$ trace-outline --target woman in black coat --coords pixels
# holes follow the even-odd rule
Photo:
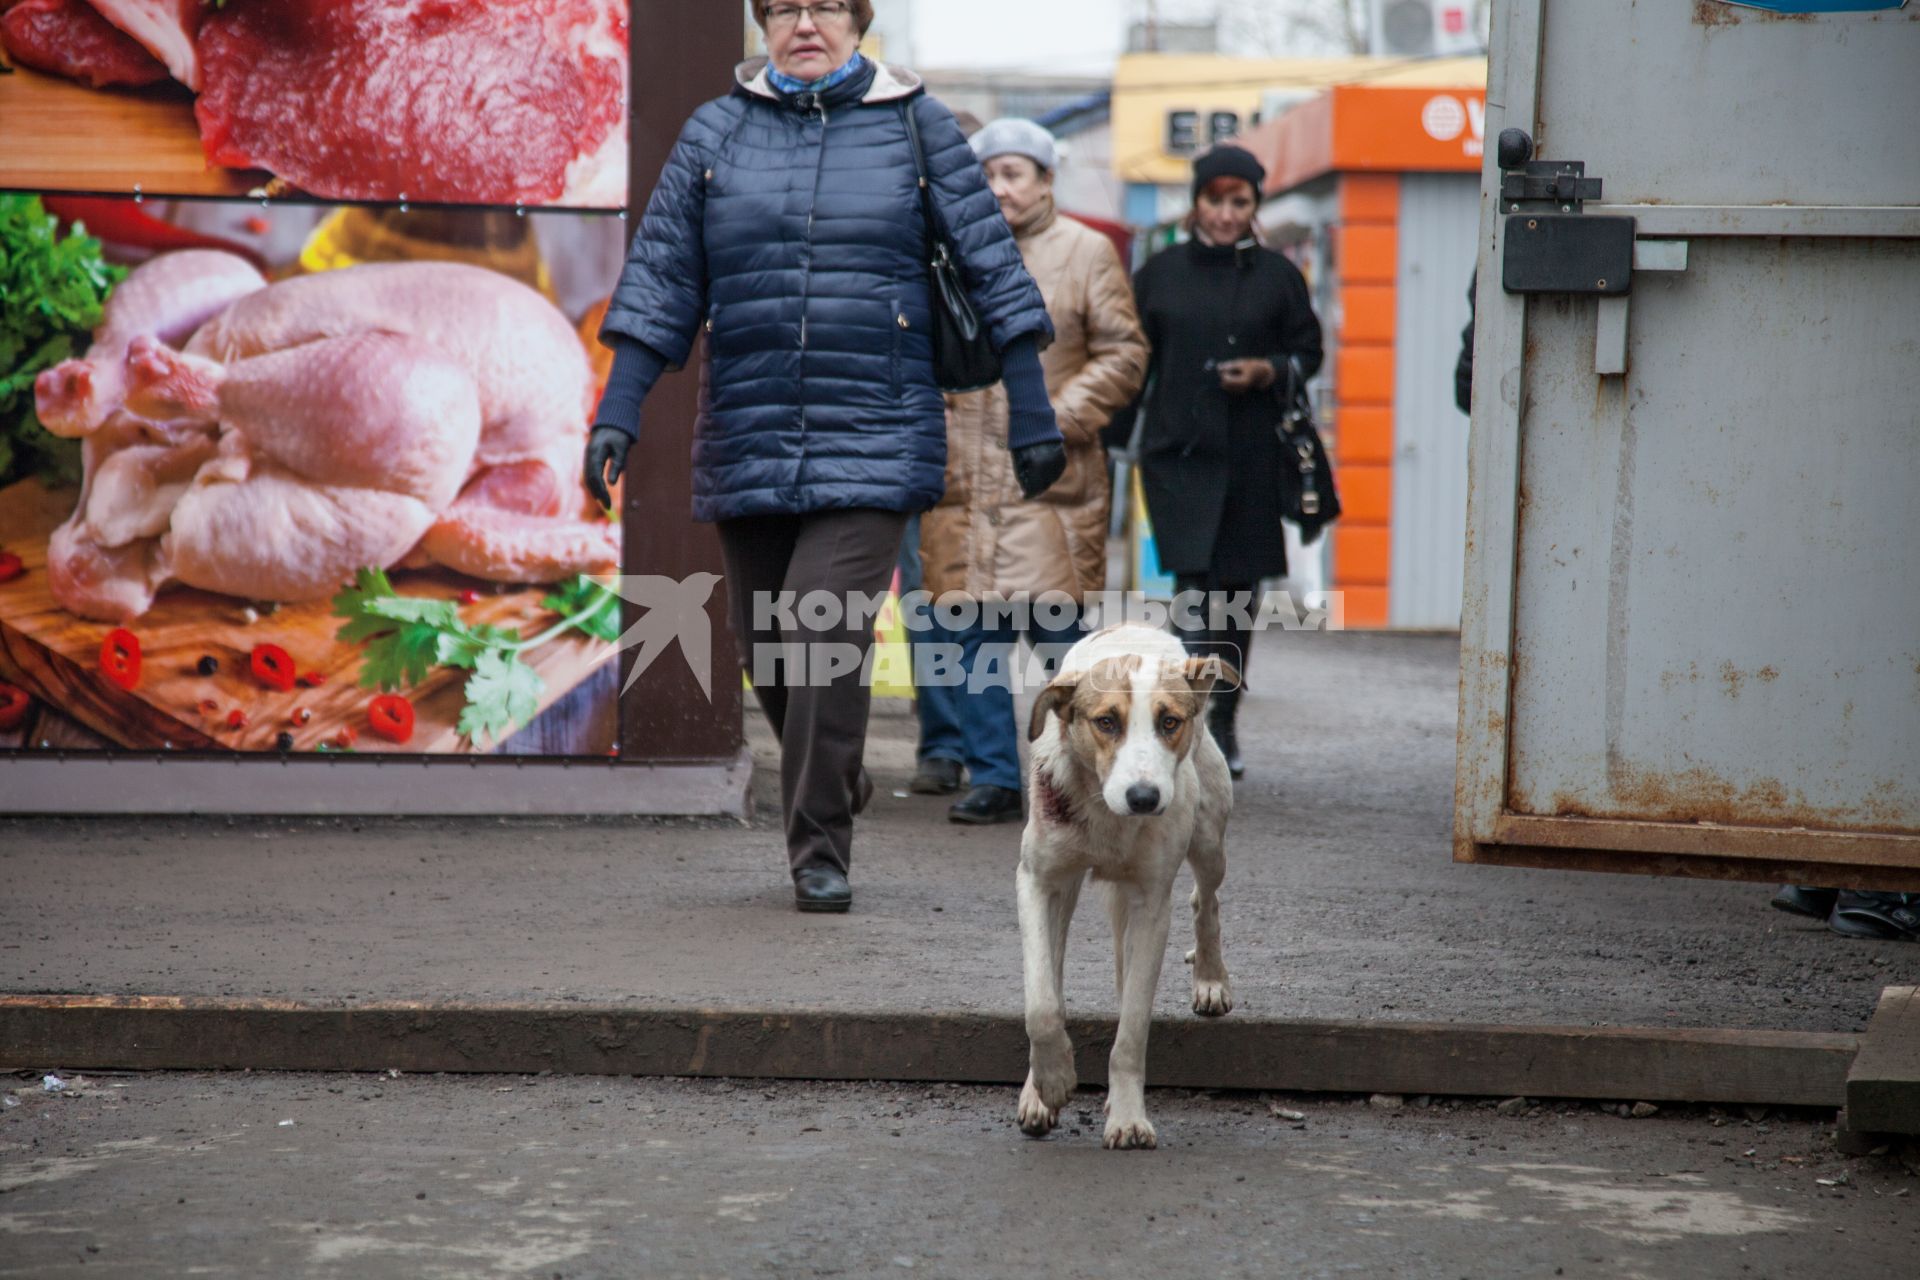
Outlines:
[[[1244,148],[1218,147],[1196,161],[1188,240],[1149,259],[1134,279],[1140,315],[1152,348],[1139,467],[1162,566],[1176,577],[1176,591],[1240,596],[1246,612],[1231,618],[1216,610],[1178,627],[1194,652],[1219,654],[1245,672],[1255,592],[1261,579],[1285,574],[1287,565],[1279,495],[1282,454],[1276,431],[1289,358],[1310,378],[1323,362],[1321,329],[1303,275],[1285,256],[1261,247],[1253,224],[1265,171]],[[1213,694],[1210,724],[1236,778],[1244,772],[1234,730],[1240,689]]]

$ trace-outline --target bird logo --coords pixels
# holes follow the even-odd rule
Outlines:
[[[645,612],[618,640],[619,650],[637,650],[622,692],[623,696],[671,645],[677,644],[707,700],[712,701],[712,638],[707,606],[715,587],[722,580],[719,575],[703,572],[678,580],[658,575],[628,575],[617,578],[617,595]]]

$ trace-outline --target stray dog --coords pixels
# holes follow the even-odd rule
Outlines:
[[[1110,1062],[1103,1145],[1108,1149],[1151,1148],[1158,1143],[1143,1103],[1147,1034],[1170,926],[1172,887],[1181,862],[1192,864],[1196,947],[1190,954],[1195,1012],[1218,1017],[1233,1007],[1221,946],[1217,892],[1225,876],[1224,837],[1233,799],[1228,766],[1204,724],[1205,703],[1217,682],[1237,683],[1238,673],[1217,658],[1191,658],[1172,634],[1139,625],[1120,625],[1089,635],[1073,647],[1033,708],[1028,735],[1032,745],[1030,815],[1023,837],[1017,883],[1031,1067],[1018,1106],[1019,1125],[1031,1136],[1048,1134],[1078,1081],[1061,992],[1068,926],[1088,872],[1109,885],[1120,1014]]]

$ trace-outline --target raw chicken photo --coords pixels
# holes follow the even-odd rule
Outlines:
[[[54,0],[0,0],[0,50],[25,72],[0,78],[0,117],[34,120],[34,127],[0,135],[0,185],[100,190],[103,173],[115,189],[147,193],[306,195],[330,199],[615,209],[626,203],[629,52],[629,0]],[[86,152],[84,168],[73,168],[76,149]]]
[[[391,568],[411,556],[493,582],[549,582],[618,566],[614,526],[589,516],[578,472],[592,405],[592,379],[583,345],[563,316],[531,289],[490,270],[453,263],[371,264],[268,284],[243,261],[208,250],[162,256],[133,272],[111,299],[91,353],[40,374],[36,387],[37,416],[54,435],[86,441],[84,488],[73,516],[55,535],[49,567],[55,597],[79,616],[123,622],[138,618],[170,580],[251,600],[293,602],[329,596],[361,566]],[[235,294],[208,317],[209,300]]]

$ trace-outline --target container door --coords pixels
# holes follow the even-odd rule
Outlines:
[[[1501,198],[1498,149],[1490,143],[1483,189],[1456,836],[1460,860],[1920,889],[1920,128],[1920,8],[1857,0],[1857,9],[1785,13],[1711,0],[1641,6],[1629,0],[1509,0],[1496,11],[1488,135],[1523,128],[1542,163],[1581,162],[1603,193],[1549,212],[1635,219],[1630,291],[1511,294],[1506,241],[1527,233],[1524,213]]]

